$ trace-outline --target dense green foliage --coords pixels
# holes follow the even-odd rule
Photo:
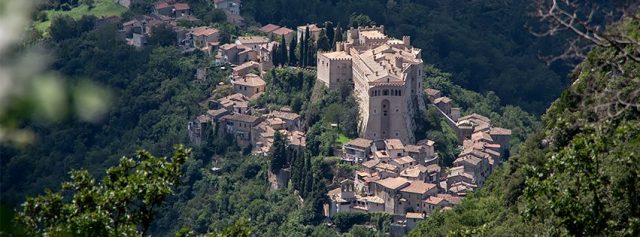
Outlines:
[[[155,157],[145,151],[138,151],[135,159],[124,157],[120,159],[119,164],[108,169],[102,181],[98,181],[85,170],[71,171],[71,181],[63,183],[62,188],[63,192],[52,192],[48,191],[45,195],[27,199],[17,219],[20,225],[24,225],[29,234],[97,236],[146,235],[148,231],[158,206],[172,193],[180,180],[182,167],[190,155],[190,151],[178,145],[171,159]]]
[[[209,80],[203,83],[194,83],[193,78],[196,67],[207,65],[205,58],[197,55],[181,55],[178,50],[172,47],[149,47],[139,51],[115,39],[116,29],[114,25],[104,25],[97,29],[80,33],[78,37],[62,39],[48,43],[53,55],[53,69],[69,79],[70,84],[81,84],[85,77],[111,90],[110,111],[97,123],[82,122],[71,119],[50,123],[35,119],[20,125],[35,131],[38,135],[36,145],[26,148],[2,147],[1,172],[3,184],[0,188],[3,202],[16,204],[27,195],[34,195],[41,192],[46,188],[55,188],[69,170],[83,168],[98,176],[108,167],[115,165],[121,155],[131,154],[139,148],[145,148],[155,154],[168,154],[172,145],[188,141],[185,126],[190,117],[203,112],[196,102],[207,99],[211,86],[217,84],[217,80]],[[212,66],[210,78],[219,79],[226,73]]]
[[[574,82],[547,111],[543,117],[542,129],[530,136],[511,160],[489,179],[481,191],[464,200],[461,205],[450,212],[436,214],[423,223],[413,232],[412,236],[462,235],[503,236],[533,235],[552,236],[637,236],[640,232],[640,205],[637,191],[640,187],[638,176],[640,158],[638,151],[640,140],[640,106],[637,95],[640,84],[640,63],[627,57],[614,47],[596,47],[576,69],[572,75]],[[611,29],[638,40],[638,21],[627,20]],[[626,49],[633,53],[636,45],[631,45]]]
[[[411,36],[413,46],[423,49],[422,54],[424,61],[454,74],[453,82],[468,89],[481,92],[494,91],[502,100],[504,104],[517,105],[530,112],[541,113],[553,99],[559,95],[566,83],[563,78],[570,69],[561,63],[554,64],[549,68],[542,61],[537,59],[537,55],[547,55],[561,51],[564,40],[560,38],[538,38],[530,34],[525,25],[537,25],[537,19],[530,19],[529,14],[531,1],[420,1],[398,0],[357,1],[337,0],[330,1],[318,0],[301,1],[293,0],[247,0],[242,2],[243,15],[262,24],[272,23],[293,27],[310,23],[323,24],[326,20],[346,26],[357,26],[379,24],[385,25],[385,32],[395,37],[406,35]]]

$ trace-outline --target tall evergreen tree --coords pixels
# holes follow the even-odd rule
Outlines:
[[[273,144],[271,150],[271,162],[270,166],[273,173],[278,173],[286,164],[287,155],[286,146],[286,141],[284,137],[280,132],[276,131],[274,138]]]
[[[279,51],[278,49],[279,56],[278,54],[280,65],[286,65],[288,61],[288,54],[286,42],[286,41],[283,35],[280,40]]]
[[[309,66],[309,51],[311,43],[311,40],[309,27],[306,27],[303,40],[303,44],[304,50],[303,49],[304,56],[303,61],[304,66]]]
[[[323,51],[329,51],[331,48],[331,44],[329,39],[324,29],[322,29],[317,42],[317,49]]]
[[[324,29],[326,33],[326,35],[328,39],[330,44],[333,45],[334,43],[335,30],[334,27],[333,22],[329,21],[326,21],[324,25]]]
[[[312,165],[311,156],[306,156],[305,158],[304,179],[304,191],[302,197],[306,198],[311,192],[313,189],[313,180]]]
[[[307,65],[310,66],[315,66],[316,64],[316,57],[317,49],[316,44],[313,43],[315,42],[309,42],[309,46],[307,52]]]
[[[340,24],[341,23],[338,23],[335,29],[334,36],[334,41],[332,43],[332,47],[335,47],[336,43],[336,42],[340,42],[343,41],[342,30]]]
[[[289,48],[289,52],[288,50],[289,56],[289,65],[292,66],[296,66],[298,62],[297,59],[296,55],[297,41],[295,37],[293,37],[290,43]]]

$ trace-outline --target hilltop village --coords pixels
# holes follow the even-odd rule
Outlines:
[[[329,201],[324,206],[325,215],[329,217],[341,212],[384,212],[392,215],[391,236],[402,236],[434,212],[452,208],[468,193],[481,187],[494,168],[504,160],[510,146],[511,130],[493,126],[489,118],[479,114],[461,115],[462,108],[454,108],[452,99],[423,83],[423,66],[421,50],[412,46],[409,35],[397,40],[385,34],[384,26],[350,28],[344,34],[338,29],[325,29],[313,24],[298,26],[295,30],[273,24],[263,25],[255,35],[225,36],[235,40],[223,43],[221,30],[210,26],[191,27],[179,26],[178,22],[194,21],[189,4],[167,0],[154,3],[153,14],[138,17],[123,24],[121,29],[127,37],[127,43],[136,47],[144,47],[155,26],[164,25],[171,27],[177,34],[178,47],[185,52],[198,50],[214,58],[217,66],[231,66],[231,74],[226,83],[221,81],[219,86],[229,86],[232,92],[222,97],[212,97],[199,103],[207,112],[194,118],[187,126],[191,143],[201,146],[206,130],[213,130],[216,135],[229,134],[239,146],[258,156],[269,156],[277,133],[286,137],[288,148],[305,148],[307,127],[303,124],[302,116],[288,107],[270,108],[254,106],[252,102],[269,92],[264,76],[271,70],[281,65],[278,58],[280,47],[286,52],[295,50],[286,47],[308,40],[317,43],[321,35],[330,30],[340,33],[339,40],[326,51],[318,50],[312,64],[300,69],[315,73],[317,82],[323,84],[327,90],[337,90],[345,85],[351,89],[358,102],[358,137],[335,148],[335,155],[344,163],[358,167],[350,177],[337,181],[326,194]],[[456,133],[460,152],[451,167],[443,167],[434,141],[428,139],[416,141],[413,132],[416,127],[414,116],[424,110],[431,105]],[[234,24],[243,25],[244,21],[239,14],[240,0],[215,0],[215,6],[223,11]],[[208,73],[206,68],[200,68],[195,75],[195,80],[206,80]],[[288,174],[274,179],[274,188],[286,185]]]

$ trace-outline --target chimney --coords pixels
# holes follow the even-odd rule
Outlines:
[[[395,67],[400,68],[402,68],[402,64],[403,62],[401,57],[397,56],[396,58],[395,56]]]
[[[410,36],[403,36],[403,42],[405,46],[410,46]]]

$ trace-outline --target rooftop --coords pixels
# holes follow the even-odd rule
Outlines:
[[[401,177],[389,177],[384,179],[376,181],[376,183],[386,188],[392,189],[393,190],[401,188],[407,185],[410,182],[406,179]]]
[[[447,98],[446,96],[437,98],[432,102],[435,104],[437,104],[441,102],[444,103],[450,103],[452,100],[448,97]]]
[[[217,29],[204,26],[202,27],[198,27],[191,29],[192,34],[196,36],[208,36],[216,33],[219,32]]]
[[[424,214],[420,213],[411,212],[407,212],[405,218],[410,219],[425,219],[425,218]]]
[[[282,27],[277,25],[272,24],[268,24],[264,26],[259,29],[261,31],[265,33],[270,33]]]
[[[361,166],[368,168],[372,168],[374,167],[379,163],[381,162],[378,160],[369,160],[367,161],[366,161],[360,164],[363,165]]]
[[[414,161],[416,160],[409,156],[405,156],[394,159],[393,161],[401,165],[410,164],[408,163],[416,162]]]
[[[404,149],[404,145],[402,143],[400,139],[388,139],[384,140],[385,144],[385,148],[388,150],[402,150]]]
[[[241,85],[246,86],[253,87],[264,86],[267,84],[266,83],[260,76],[253,74],[250,73],[239,79],[233,81],[233,84]]]
[[[428,89],[425,89],[425,94],[429,95],[430,96],[434,96],[439,94],[440,92],[441,91],[434,89],[430,88],[426,88]]]
[[[260,118],[250,115],[235,113],[234,114],[226,115],[221,118],[225,120],[237,121],[251,123],[257,122],[256,121]]]
[[[298,26],[297,28],[298,30],[303,32],[307,30],[305,29],[308,27],[310,32],[316,32],[321,31],[321,28],[318,27],[314,24],[306,24],[308,25]]]
[[[490,130],[490,135],[511,135],[512,133],[513,132],[509,129],[497,127],[492,127]]]
[[[362,138],[356,138],[346,143],[345,145],[358,147],[361,148],[366,148],[370,146],[371,146],[372,142],[371,140]]]
[[[270,41],[267,37],[259,36],[241,36],[236,40],[241,44],[258,44],[269,43]]]
[[[289,34],[293,32],[293,30],[285,27],[282,27],[273,31],[272,32],[273,34],[278,35],[285,35]]]
[[[420,194],[424,194],[430,190],[436,188],[436,185],[431,183],[427,183],[420,181],[412,181],[410,185],[402,189],[401,192],[415,193]]]

